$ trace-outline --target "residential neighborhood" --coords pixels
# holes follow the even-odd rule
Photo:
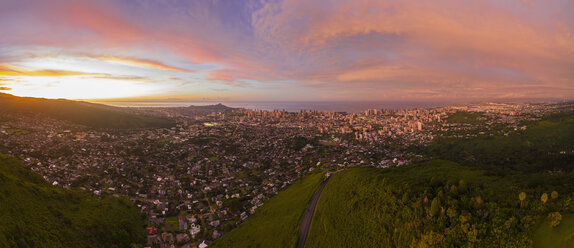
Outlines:
[[[147,219],[147,247],[205,247],[249,218],[270,198],[302,176],[335,167],[353,167],[358,166],[384,168],[403,165],[419,157],[417,147],[423,147],[439,135],[455,136],[507,134],[524,130],[526,121],[539,120],[545,113],[552,112],[556,106],[551,104],[486,103],[470,105],[422,109],[372,109],[357,113],[332,112],[307,110],[297,112],[238,109],[217,105],[207,108],[136,108],[132,110],[152,115],[176,119],[177,125],[172,128],[107,130],[90,128],[80,125],[35,115],[6,115],[0,122],[0,152],[21,158],[33,170],[39,173],[52,185],[87,190],[96,195],[113,195],[126,198],[135,203]],[[470,121],[458,122],[455,118],[471,118]]]

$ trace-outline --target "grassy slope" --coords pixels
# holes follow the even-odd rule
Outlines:
[[[51,186],[39,175],[28,169],[20,162],[15,159],[0,154],[0,247],[128,247],[133,243],[145,243],[144,223],[137,208],[130,203],[110,196],[100,199],[88,192],[68,190]]]
[[[18,97],[0,93],[0,112],[28,114],[40,114],[49,117],[97,128],[109,128],[113,129],[136,128],[170,127],[174,125],[174,122],[170,120],[130,113],[122,111],[118,108],[97,104],[83,102],[57,99],[59,100],[24,97]]]
[[[551,189],[529,189],[521,177],[501,177],[485,175],[484,171],[443,160],[435,160],[402,168],[387,169],[354,168],[333,177],[323,192],[314,216],[307,247],[444,247],[452,246],[457,247],[469,245],[473,247],[529,247],[532,243],[533,222],[540,216],[545,216],[546,211],[554,211],[567,201],[568,196],[562,196],[543,205],[538,199],[541,192],[549,192]],[[429,216],[431,201],[435,198],[440,199],[440,212],[433,217]],[[517,195],[522,191],[528,192],[525,207],[521,209]],[[459,181],[464,179],[469,189],[465,192],[461,191]],[[453,185],[458,186],[454,193],[448,190]],[[448,209],[454,210],[450,216]],[[478,231],[473,235],[474,227]],[[428,202],[423,201],[428,196]],[[480,196],[481,203],[477,200]]]
[[[239,227],[224,235],[221,239],[217,240],[213,247],[295,247],[298,237],[299,226],[301,217],[310,199],[323,179],[324,173],[316,173],[296,182],[269,200],[250,217],[246,222],[242,223]]]
[[[574,116],[571,111],[555,116],[550,116],[543,121],[531,123],[526,131],[515,135],[494,137],[480,137],[468,139],[439,139],[430,148],[433,157],[451,159],[467,166],[462,166],[452,162],[436,160],[403,168],[380,170],[367,168],[353,169],[334,177],[324,191],[318,206],[308,242],[309,247],[386,247],[423,246],[444,245],[462,246],[474,244],[480,247],[499,246],[531,246],[534,230],[533,224],[538,223],[539,228],[534,237],[537,247],[568,246],[572,243],[560,243],[559,239],[567,239],[571,242],[572,227],[570,219],[565,219],[559,228],[552,230],[540,221],[551,211],[560,211],[568,217],[573,208],[571,201],[574,186],[573,157],[570,152],[574,149]],[[477,231],[476,239],[470,239],[473,233],[459,219],[447,217],[448,213],[442,212],[439,217],[429,218],[430,203],[420,205],[420,199],[428,195],[429,203],[434,197],[438,198],[441,190],[444,195],[441,202],[442,211],[454,208],[456,216],[471,214],[470,227],[475,226]],[[467,182],[471,190],[465,193],[450,194],[448,185],[457,185],[456,181],[461,179]],[[549,193],[553,190],[558,190],[560,197],[543,205],[539,200],[542,193]],[[527,197],[522,209],[517,198],[519,192],[526,192]],[[557,173],[544,173],[549,170],[561,170]],[[482,204],[476,204],[477,197],[481,198]],[[477,217],[488,213],[487,217]]]
[[[413,237],[420,239],[421,233],[434,219],[427,219],[424,207],[419,209],[414,207],[424,196],[428,196],[432,199],[432,189],[423,188],[432,183],[435,178],[440,180],[457,182],[461,179],[474,184],[480,183],[490,180],[482,172],[461,166],[455,163],[447,161],[431,161],[421,165],[392,169],[356,168],[350,169],[333,177],[323,192],[315,213],[308,241],[307,247],[407,247],[413,245]],[[407,193],[401,189],[410,189],[411,191]],[[402,198],[406,193],[407,199]]]
[[[560,225],[554,228],[550,227],[548,220],[546,220],[540,224],[534,234],[534,246],[540,248],[552,247],[553,248],[569,248],[574,247],[574,214],[568,214],[564,215]]]

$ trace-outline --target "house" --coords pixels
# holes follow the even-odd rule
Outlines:
[[[190,239],[188,235],[186,234],[177,234],[176,237],[176,242],[179,243],[185,243],[190,241]]]
[[[222,234],[219,232],[217,231],[219,230],[214,230],[212,236],[212,237],[214,240],[220,237],[221,237]]]
[[[191,234],[194,239],[195,237],[201,230],[201,229],[200,225],[195,225],[197,224],[193,223],[191,225],[190,235]]]
[[[158,229],[154,227],[146,227],[146,231],[148,234],[149,235],[156,235],[158,233]]]
[[[184,231],[188,229],[188,226],[187,221],[184,215],[179,215],[178,218],[179,229],[180,231]]]
[[[157,218],[157,216],[151,216],[150,219],[149,218],[151,224],[155,226],[161,225],[160,224],[164,221],[160,218]]]
[[[165,232],[163,232],[161,236],[162,236],[163,241],[166,243],[172,244],[174,243],[174,239],[173,234]]]
[[[162,243],[160,237],[157,235],[149,235],[147,238],[147,243],[146,245],[151,247],[155,246],[163,244]]]
[[[219,220],[215,220],[210,222],[210,226],[214,227],[218,227],[220,225],[220,221]]]

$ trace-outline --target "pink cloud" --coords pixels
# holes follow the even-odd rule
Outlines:
[[[206,74],[206,78],[212,80],[233,81],[235,80],[235,79],[224,71],[225,70],[213,70]]]
[[[463,65],[471,67],[500,67],[515,70],[550,83],[553,79],[571,81],[566,78],[573,76],[569,68],[574,68],[574,37],[572,33],[572,23],[560,27],[551,21],[541,22],[537,19],[532,18],[528,12],[524,13],[507,8],[502,8],[498,2],[490,1],[471,2],[451,1],[340,1],[334,4],[300,1],[286,1],[276,4],[270,4],[261,12],[272,12],[277,14],[255,15],[259,19],[255,24],[262,31],[258,34],[267,39],[285,41],[285,49],[291,49],[295,51],[317,51],[336,44],[352,46],[345,39],[376,34],[397,36],[403,38],[401,45],[392,48],[400,53],[400,62],[373,64],[366,68],[354,71],[352,75],[347,73],[324,79],[329,80],[355,81],[391,78],[401,79],[408,75],[395,69],[405,65],[412,67],[423,67],[422,72],[432,69],[435,62],[441,63],[446,61],[455,65]],[[292,25],[298,20],[304,20],[301,25]],[[334,53],[330,60],[341,55]],[[456,69],[452,69],[455,75],[459,73]],[[337,73],[322,73],[327,76]],[[370,47],[378,47],[375,42]],[[274,12],[268,9],[281,9]],[[331,68],[338,71],[340,67]],[[318,61],[327,65],[326,61]]]
[[[61,16],[61,21],[66,22],[64,25],[68,25],[72,28],[79,29],[88,29],[96,32],[96,35],[104,39],[114,42],[135,42],[144,38],[149,38],[143,29],[114,13],[110,9],[92,2],[83,1],[84,2],[73,1],[66,4],[60,9],[58,14],[65,14]]]
[[[156,8],[164,2],[87,1],[55,0],[17,8],[18,3],[10,3],[0,14],[0,26],[8,35],[0,37],[0,43],[82,49],[119,50],[117,55],[101,58],[119,63],[171,71],[188,71],[162,59],[137,59],[120,51],[136,48],[144,50],[168,51],[194,64],[205,64],[207,69],[198,69],[208,80],[224,82],[230,86],[247,86],[242,80],[258,81],[258,86],[272,87],[270,82],[295,82],[283,87],[307,87],[318,92],[349,91],[349,84],[353,84],[352,92],[371,95],[384,91],[407,95],[448,97],[450,91],[470,95],[475,91],[494,96],[510,87],[524,94],[534,94],[530,86],[546,87],[545,93],[560,89],[571,94],[574,84],[574,41],[574,4],[570,1],[512,0],[508,1],[406,0],[381,1],[377,0],[306,1],[300,0],[268,1],[243,3],[245,9],[229,8],[226,12],[219,9],[235,2],[191,2],[192,6],[185,5],[164,9]],[[229,19],[236,14],[240,16],[250,16],[241,27],[241,19]],[[101,57],[95,52],[90,57]]]
[[[155,69],[164,70],[184,72],[193,72],[193,70],[185,69],[180,68],[167,65],[153,60],[133,58],[122,57],[112,56],[105,57],[97,57],[96,59],[108,62],[115,63],[132,66],[147,68],[151,68]]]

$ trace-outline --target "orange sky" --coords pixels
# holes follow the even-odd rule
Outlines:
[[[279,1],[139,1],[9,0],[3,2],[0,12],[0,92],[23,96],[80,99],[123,98],[213,100],[464,100],[574,99],[574,2],[565,0],[539,1],[532,0],[478,1],[443,0],[403,0]]]

